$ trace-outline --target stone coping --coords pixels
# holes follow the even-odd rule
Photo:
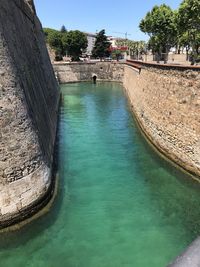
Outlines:
[[[63,65],[89,65],[104,64],[109,64],[107,63],[115,65],[116,64],[123,64],[127,62],[113,61],[105,61],[89,62],[81,62],[83,61],[77,62],[69,62],[59,61],[57,62],[55,61],[51,64],[56,66]]]
[[[193,65],[188,66],[184,65],[170,64],[155,63],[151,63],[135,60],[127,60],[126,63],[128,64],[132,64],[136,65],[135,64],[141,67],[152,67],[164,69],[170,69],[182,71],[192,70],[196,71],[200,71],[200,66],[191,66]]]

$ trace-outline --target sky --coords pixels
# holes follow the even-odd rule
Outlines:
[[[154,5],[160,5],[164,3],[168,5],[173,9],[177,9],[182,0],[126,0],[127,1],[119,0],[80,0],[34,0],[38,16],[43,26],[56,29],[60,29],[63,24],[69,30],[78,30],[86,32],[94,33],[103,29],[107,30],[105,34],[124,38],[126,31],[129,35],[127,37],[132,40],[147,40],[148,36],[141,32],[138,27],[139,23],[146,13],[151,10]]]

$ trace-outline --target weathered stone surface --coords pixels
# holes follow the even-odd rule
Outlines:
[[[126,89],[136,116],[142,128],[152,142],[159,150],[188,171],[199,176],[200,174],[200,121],[199,117],[200,109],[199,103],[200,95],[199,87],[200,89],[200,71],[182,70],[165,70],[157,68],[143,67],[141,73],[129,66],[125,66],[124,77],[124,86]]]
[[[34,206],[35,201],[45,195],[51,183],[51,171],[52,159],[56,130],[57,114],[59,95],[58,85],[56,81],[45,44],[41,25],[35,14],[35,10],[33,1],[27,0],[1,0],[0,3],[0,104],[0,211],[0,228],[1,226],[1,221],[14,217],[24,208]]]
[[[122,81],[130,99],[136,116],[142,128],[152,142],[160,151],[182,167],[194,174],[200,175],[200,121],[198,117],[200,110],[200,71],[188,69],[181,69],[177,68],[167,69],[160,67],[143,67],[141,73],[131,67],[124,64],[104,62],[87,64],[82,63],[76,64],[54,64],[54,70],[58,78],[61,83],[92,80],[93,74],[97,74],[97,80]]]
[[[93,75],[97,75],[97,80],[115,81],[122,82],[123,78],[124,70],[124,64],[107,62],[99,62],[95,63],[82,63],[58,64],[54,64],[54,70],[57,77],[60,83],[74,82],[81,81],[88,81],[92,80]]]

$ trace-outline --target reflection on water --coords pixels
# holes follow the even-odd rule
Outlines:
[[[133,267],[158,267],[165,266],[191,242],[200,232],[200,194],[199,184],[192,181],[185,175],[155,154],[140,134],[134,122],[121,86],[114,83],[97,83],[96,85],[87,83],[62,85],[62,102],[60,115],[59,144],[59,194],[51,210],[48,214],[26,226],[17,232],[0,235],[0,266],[5,267],[18,266],[45,267]]]

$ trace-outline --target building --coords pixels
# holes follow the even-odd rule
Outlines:
[[[86,34],[88,42],[88,47],[87,45],[86,53],[84,53],[88,56],[91,56],[92,54],[92,50],[95,44],[96,38],[96,34],[91,33],[87,33],[86,31],[85,35]]]
[[[112,52],[116,50],[120,51],[121,53],[121,59],[129,59],[128,52],[129,49],[127,45],[126,44],[127,39],[122,38],[118,37],[108,36],[108,39],[111,44],[110,51]],[[120,42],[124,45],[121,45],[119,46],[117,42],[120,41],[122,41]],[[124,44],[123,43],[124,40]]]
[[[112,47],[115,48],[117,48],[117,41],[125,40],[123,38],[117,37],[109,36],[107,37],[109,41],[110,42]]]
[[[117,41],[125,40],[125,41],[127,40],[119,37],[107,36],[108,40],[111,44],[110,50],[111,52],[115,50],[120,50],[122,55],[123,60],[124,59],[127,59],[127,55],[128,47],[126,45],[122,46],[117,46]],[[86,36],[87,36],[88,44],[86,51],[83,55],[86,56],[90,57],[92,55],[92,51],[94,47],[96,39],[96,34],[90,33],[85,32]]]

